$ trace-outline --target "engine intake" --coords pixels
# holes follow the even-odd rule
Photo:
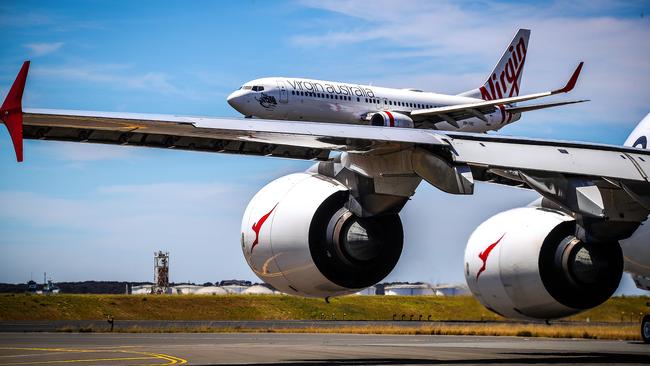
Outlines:
[[[575,236],[575,220],[562,212],[540,208],[527,207],[515,209],[498,214],[487,220],[476,229],[470,238],[465,252],[466,278],[470,290],[487,308],[503,316],[515,318],[553,319],[570,315],[595,307],[609,298],[618,287],[623,272],[623,256],[618,242],[583,242]]]
[[[298,173],[277,179],[258,192],[248,205],[242,223],[242,247],[246,260],[258,277],[285,293],[314,297],[335,296],[352,293],[381,281],[392,271],[400,257],[403,244],[403,231],[400,218],[397,214],[363,218],[357,217],[344,207],[349,195],[347,188],[331,178],[316,174]]]

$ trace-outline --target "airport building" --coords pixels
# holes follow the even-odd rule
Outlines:
[[[132,286],[130,293],[135,295],[150,294],[200,295],[281,295],[282,293],[264,284],[253,284],[249,281],[237,280],[223,280],[213,285],[209,282],[202,285],[197,285],[189,283],[177,284],[170,284],[170,259],[169,252],[157,251],[154,255],[154,283]],[[447,296],[464,295],[470,293],[465,285],[434,285],[418,282],[420,283],[382,283],[362,289],[355,294],[361,296],[379,296],[383,295],[394,296]]]
[[[385,286],[385,295],[392,296],[450,296],[465,295],[469,294],[468,288],[463,285],[433,285],[426,283],[418,283],[414,284],[394,284]]]

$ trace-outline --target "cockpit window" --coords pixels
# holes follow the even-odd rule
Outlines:
[[[252,89],[252,86],[248,85],[245,85],[240,88],[244,90],[248,90]]]
[[[264,87],[262,86],[253,86],[252,89],[254,91],[263,91],[264,89]]]

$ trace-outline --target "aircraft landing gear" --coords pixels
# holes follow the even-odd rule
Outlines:
[[[641,336],[644,343],[649,344],[650,344],[650,314],[646,314],[643,318],[641,322]]]

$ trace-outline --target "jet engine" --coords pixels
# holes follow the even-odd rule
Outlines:
[[[381,281],[393,270],[401,254],[403,243],[403,230],[401,220],[397,214],[359,218],[344,207],[349,199],[349,191],[345,186],[333,179],[315,173],[297,173],[280,178],[268,184],[255,195],[247,207],[243,218],[241,242],[243,253],[250,267],[259,278],[285,293],[311,297],[322,297],[337,296],[352,293]]]
[[[567,316],[595,307],[609,298],[618,287],[623,271],[623,256],[618,242],[584,242],[575,236],[576,223],[573,218],[559,211],[542,208],[526,207],[511,210],[497,214],[480,225],[470,237],[465,253],[465,277],[470,290],[485,307],[502,316],[513,318],[552,319]]]
[[[400,113],[387,111],[381,111],[373,114],[370,120],[372,126],[377,126],[394,127],[413,128],[414,126],[413,120],[408,116]]]

